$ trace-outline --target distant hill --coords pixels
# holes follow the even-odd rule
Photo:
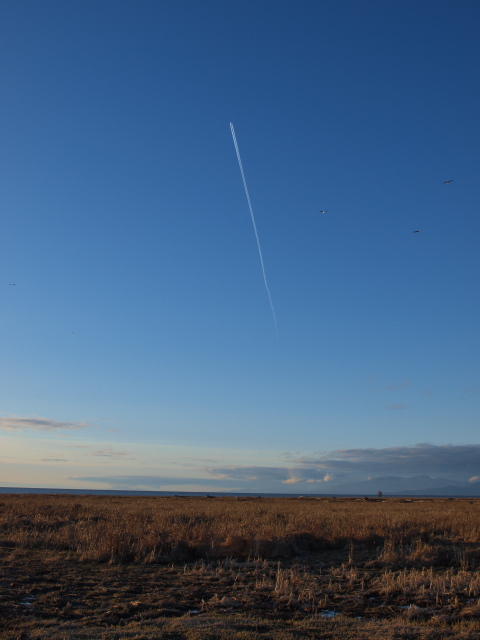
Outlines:
[[[476,482],[474,483],[469,483],[462,487],[454,486],[448,486],[431,488],[427,490],[414,490],[399,492],[395,495],[409,495],[413,496],[418,495],[458,496],[473,497],[480,497],[480,482]]]
[[[433,478],[427,475],[417,475],[419,476],[407,477],[387,476],[374,478],[370,480],[353,484],[337,485],[331,488],[332,491],[344,494],[363,495],[376,495],[379,490],[385,495],[430,495],[463,496],[476,496],[480,497],[480,481],[473,483],[457,481],[443,478]]]

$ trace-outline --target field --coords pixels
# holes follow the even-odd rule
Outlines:
[[[65,639],[266,640],[355,639],[376,640],[453,639],[478,640],[480,636],[480,499],[379,499],[123,497],[1,494],[0,500],[0,639]]]

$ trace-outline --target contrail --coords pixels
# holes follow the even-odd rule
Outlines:
[[[230,124],[231,131],[239,165],[246,195],[256,239],[261,265],[264,283],[268,297],[272,313],[275,326],[275,330],[278,338],[277,324],[275,311],[272,300],[267,281],[261,247],[257,230],[253,211],[250,199],[239,150],[232,122]]]

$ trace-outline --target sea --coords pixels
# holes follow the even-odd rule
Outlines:
[[[0,494],[15,494],[80,495],[147,497],[216,497],[248,497],[265,498],[269,497],[286,498],[319,498],[378,498],[377,494],[372,495],[358,494],[348,494],[328,493],[318,494],[270,493],[215,492],[189,492],[118,490],[80,489],[40,488],[10,487],[0,487]],[[426,494],[422,495],[416,494],[389,494],[384,492],[382,497],[403,498],[472,498],[472,496],[460,495],[438,495]]]
[[[126,490],[73,489],[38,488],[0,487],[0,494],[38,494],[59,495],[63,494],[72,495],[124,496],[139,497],[153,497],[157,496],[184,497],[281,497],[285,498],[306,497],[351,497],[346,494],[303,494],[281,493],[252,493],[230,492],[186,492]]]

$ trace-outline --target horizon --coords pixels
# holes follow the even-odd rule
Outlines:
[[[241,492],[232,491],[228,492],[207,491],[170,491],[111,489],[91,489],[51,487],[0,487],[0,494],[31,495],[94,495],[134,497],[204,497],[208,498],[225,497],[269,498],[319,498],[369,499],[380,500],[387,498],[426,499],[471,499],[480,498],[480,481],[476,487],[476,492],[467,492],[461,493],[461,488],[452,486],[442,488],[448,492],[443,493],[439,491],[431,493],[411,490],[394,492],[385,491],[333,493],[299,493],[285,492],[281,493]],[[454,489],[460,491],[454,494]]]

